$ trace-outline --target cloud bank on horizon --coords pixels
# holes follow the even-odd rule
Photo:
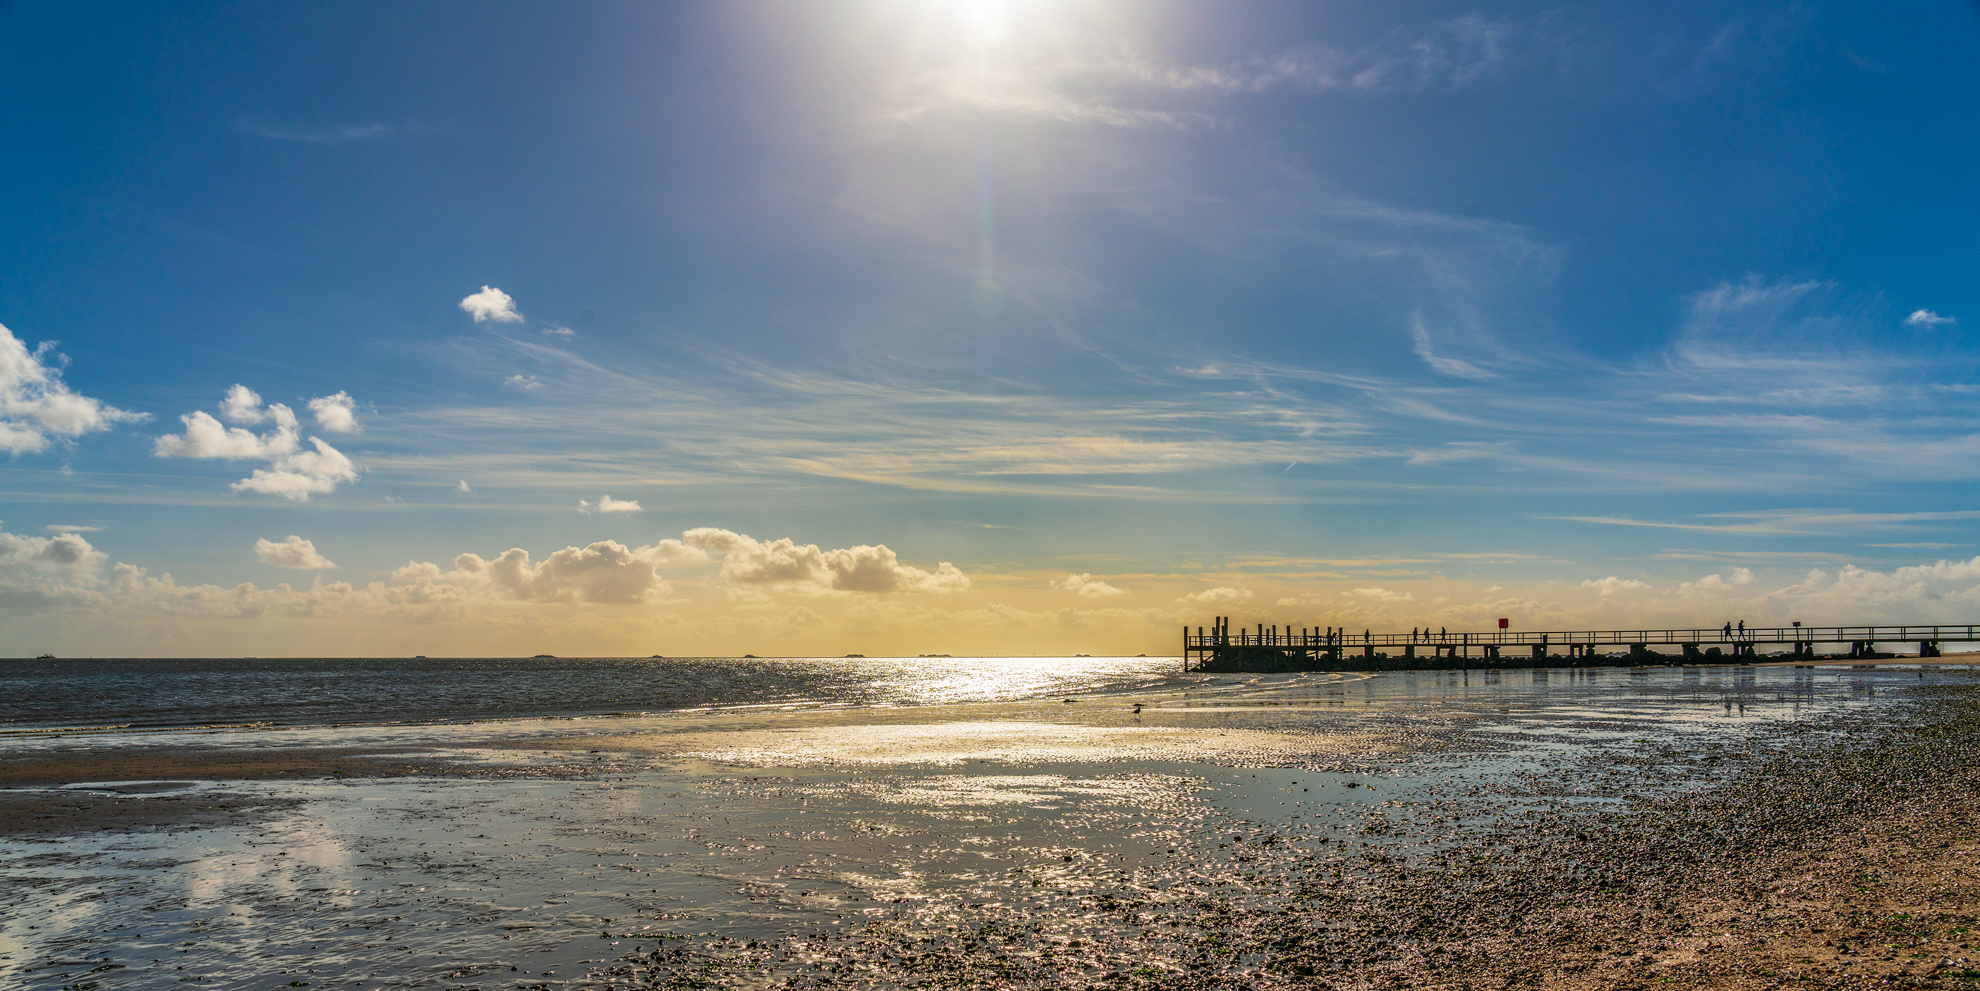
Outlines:
[[[1980,193],[1962,172],[1980,139],[1957,125],[1980,106],[1980,17],[1951,4],[1900,28],[1861,10],[1775,10],[1722,1],[1680,10],[1351,2],[1321,10],[1120,3],[913,5],[874,1],[763,20],[737,12],[497,9],[465,28],[437,12],[287,7],[254,24],[218,24],[166,7],[107,24],[61,8],[11,13],[0,47],[13,221],[0,229],[0,462],[18,535],[0,533],[0,628],[60,650],[280,651],[291,636],[333,630],[350,651],[454,652],[429,640],[641,653],[1158,652],[1203,618],[1328,627],[1767,622],[1976,621],[1980,580],[1980,348],[1971,338]],[[571,75],[545,53],[584,51],[598,72]],[[125,92],[148,128],[87,94]],[[268,566],[317,576],[263,588]]]

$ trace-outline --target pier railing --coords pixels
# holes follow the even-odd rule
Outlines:
[[[1940,643],[1980,643],[1980,624],[1747,627],[1637,629],[1625,630],[1483,631],[1418,630],[1400,633],[1256,625],[1253,629],[1233,628],[1226,617],[1218,617],[1209,627],[1183,628],[1183,654],[1186,670],[1211,660],[1221,665],[1300,662],[1301,658],[1338,665],[1355,653],[1368,663],[1382,662],[1397,650],[1403,667],[1444,658],[1462,662],[1474,654],[1496,665],[1504,648],[1529,648],[1533,664],[1545,665],[1550,657],[1564,656],[1572,663],[1600,663],[1601,647],[1627,647],[1633,662],[1656,663],[1660,654],[1649,648],[1658,645],[1677,645],[1686,664],[1729,655],[1744,662],[1756,659],[1759,646],[1788,645],[1793,658],[1813,658],[1818,643],[1848,644],[1848,657],[1875,656],[1877,643],[1916,643],[1920,657],[1940,657]]]
[[[1219,627],[1184,629],[1185,649],[1243,646],[1292,648],[1442,646],[1581,646],[1680,645],[1914,642],[1980,642],[1980,624],[1748,628],[1666,629],[1519,632],[1504,630],[1477,632],[1436,630],[1411,633],[1382,633],[1267,626],[1260,624],[1254,629]]]

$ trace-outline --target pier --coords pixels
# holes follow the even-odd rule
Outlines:
[[[1184,670],[1239,672],[1409,670],[1460,668],[1633,666],[1660,664],[1753,663],[1763,647],[1784,649],[1785,659],[1814,660],[1818,645],[1837,645],[1837,656],[1853,658],[1889,657],[1876,651],[1879,644],[1915,645],[1920,658],[1939,657],[1941,643],[1980,643],[1980,624],[1949,625],[1790,627],[1519,632],[1504,629],[1481,632],[1426,630],[1398,634],[1256,624],[1254,629],[1232,628],[1228,617],[1217,617],[1209,627],[1183,628]],[[1651,649],[1659,646],[1678,648],[1675,655]],[[1612,648],[1626,648],[1619,657],[1608,653]]]

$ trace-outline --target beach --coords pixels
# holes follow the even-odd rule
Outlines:
[[[267,724],[265,712],[196,710],[227,725],[88,728],[47,710],[14,724],[1,755],[0,978],[21,985],[398,988],[782,986],[1290,987],[1969,986],[1976,910],[1973,671],[1962,664],[1238,676],[1181,675],[1141,659],[1067,659],[1041,664],[956,659],[924,702],[876,688],[910,667],[818,662],[833,690],[643,712],[490,714],[424,721]]]

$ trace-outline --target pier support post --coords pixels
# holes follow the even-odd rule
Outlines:
[[[1629,645],[1630,658],[1634,664],[1642,665],[1650,663],[1650,652],[1646,643],[1634,643]]]
[[[1937,641],[1921,641],[1919,645],[1919,658],[1936,658],[1942,656]]]
[[[1531,648],[1532,659],[1536,662],[1543,661],[1546,657],[1546,645],[1542,644],[1534,644]]]
[[[1704,659],[1698,643],[1683,643],[1681,647],[1683,659],[1688,663],[1702,663]]]
[[[1411,644],[1404,646],[1404,657],[1409,660],[1414,661],[1416,658],[1416,645]]]

